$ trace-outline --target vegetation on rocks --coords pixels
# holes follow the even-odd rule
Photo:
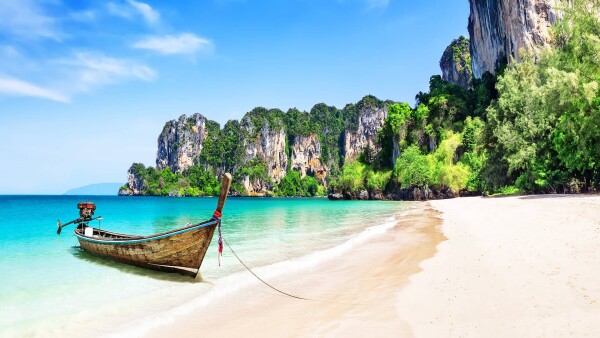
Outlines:
[[[367,191],[369,198],[384,198],[401,190],[421,189],[457,193],[498,193],[577,192],[598,189],[600,184],[600,40],[599,3],[587,0],[574,0],[569,7],[562,8],[564,15],[552,29],[552,47],[535,55],[522,54],[518,63],[513,60],[497,69],[495,75],[488,73],[464,86],[446,82],[438,74],[430,78],[428,91],[417,93],[415,104],[380,100],[370,95],[341,109],[320,102],[307,112],[293,108],[285,112],[277,109],[255,108],[240,121],[228,121],[222,130],[216,122],[208,121],[206,125],[207,135],[195,166],[175,174],[168,168],[161,171],[136,164],[129,170],[140,180],[143,194],[199,196],[216,194],[219,184],[216,179],[219,173],[229,171],[234,174],[233,191],[242,195],[247,193],[243,181],[260,182],[271,196],[322,196],[329,192],[354,195]],[[274,164],[261,157],[247,159],[246,144],[276,130],[285,132],[285,153],[288,159],[292,157],[292,146],[297,138],[316,135],[319,141],[320,161],[327,169],[326,179],[311,172],[305,177],[288,167],[274,168]],[[376,142],[363,145],[357,160],[345,158],[344,137],[347,130],[356,131],[363,113],[387,108],[387,116],[377,134]],[[466,52],[467,39],[456,40],[452,48],[457,48],[454,54],[470,60]],[[272,172],[286,173],[274,180]]]

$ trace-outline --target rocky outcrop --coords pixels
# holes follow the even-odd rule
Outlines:
[[[450,43],[450,45],[445,50],[439,63],[442,73],[442,79],[447,82],[459,85],[468,90],[472,75],[470,50],[470,44],[469,40],[462,36]]]
[[[140,163],[134,163],[129,169],[127,173],[127,183],[125,186],[121,187],[118,193],[119,196],[133,196],[142,195],[145,189],[146,189],[144,180],[139,173],[145,169],[144,165]]]
[[[380,107],[373,105],[367,104],[361,106],[358,113],[358,126],[356,130],[347,129],[344,134],[344,150],[345,162],[351,161],[357,159],[361,152],[368,147],[375,154],[380,151],[380,145],[377,141],[377,134],[383,125],[388,112],[388,108],[387,103]]]
[[[299,136],[295,137],[291,149],[291,156],[290,161],[291,169],[301,172],[301,177],[303,178],[308,174],[316,177],[322,181],[325,177],[328,169],[321,161],[321,145],[318,138],[315,134],[308,136]]]
[[[376,137],[387,115],[387,108],[391,101],[382,101],[369,94],[355,104],[348,104],[342,110],[321,103],[314,106],[309,113],[291,109],[286,113],[278,109],[256,108],[244,115],[240,122],[229,120],[221,130],[219,124],[199,114],[185,115],[166,123],[158,139],[156,168],[145,168],[140,164],[135,164],[128,174],[128,184],[121,189],[121,195],[178,195],[182,190],[195,188],[188,193],[204,194],[202,184],[209,179],[201,175],[219,175],[226,171],[232,172],[235,180],[232,191],[241,195],[262,196],[276,193],[277,186],[290,170],[298,171],[303,179],[307,175],[316,177],[320,185],[326,187],[329,173],[338,171],[345,161],[354,160],[361,154],[367,154],[373,160],[381,149]],[[371,198],[369,191],[356,196],[362,199]],[[197,166],[196,170],[180,175],[192,166]],[[167,168],[179,175],[174,175],[162,171]]]
[[[470,0],[470,14],[468,28],[470,36],[473,76],[478,79],[487,71],[494,73],[496,69],[504,60],[519,59],[519,50],[523,48],[534,51],[549,45],[550,40],[549,27],[556,21],[557,15],[555,10],[556,4],[562,0]]]
[[[412,187],[410,188],[396,189],[384,195],[383,191],[377,190],[370,191],[364,190],[356,192],[333,192],[328,195],[328,200],[384,200],[407,201],[422,201],[454,198],[460,196],[456,192],[450,189],[434,189],[423,187]]]
[[[201,153],[203,146],[203,140],[207,137],[206,128],[206,119],[203,115],[196,113],[189,117],[185,115],[181,115],[178,120],[172,120],[166,123],[158,139],[158,147],[156,163],[157,170],[161,170],[168,167],[174,172],[181,172],[194,165]]]
[[[271,126],[267,121],[264,121],[257,131],[250,117],[246,116],[242,121],[241,128],[245,130],[244,134],[247,135],[244,139],[244,152],[243,163],[258,162],[265,163],[268,177],[266,180],[261,178],[244,176],[243,183],[249,194],[263,194],[272,189],[274,183],[278,183],[286,174],[288,163],[288,156],[286,152],[286,134],[282,125]]]
[[[131,190],[129,189],[128,185],[123,185],[119,190],[117,194],[119,196],[132,196],[133,194]]]

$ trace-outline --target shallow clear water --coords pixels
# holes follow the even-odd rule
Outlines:
[[[78,217],[77,203],[88,199],[97,204],[96,214],[104,217],[100,227],[111,231],[143,235],[165,231],[210,218],[216,205],[216,198],[185,198],[84,196],[0,196],[0,336],[21,336],[77,334],[85,335],[83,328],[92,329],[98,325],[98,316],[114,325],[109,328],[95,328],[95,333],[108,333],[131,321],[149,314],[176,308],[189,299],[199,299],[225,284],[219,282],[238,276],[251,279],[226,247],[222,267],[218,266],[216,254],[216,237],[212,242],[201,268],[203,282],[194,282],[191,278],[169,273],[156,272],[96,258],[80,250],[71,226],[64,227],[60,236],[56,235],[56,220],[60,219],[64,223]],[[224,209],[222,225],[224,238],[249,266],[259,268],[262,273],[272,276],[283,270],[293,268],[295,262],[284,266],[279,262],[306,257],[340,245],[371,226],[385,223],[406,204],[395,202],[362,202],[356,201],[334,202],[322,199],[229,198]],[[99,222],[94,221],[90,225],[97,227]]]

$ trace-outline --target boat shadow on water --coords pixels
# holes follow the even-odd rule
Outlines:
[[[163,281],[190,283],[199,283],[201,282],[208,283],[203,280],[200,274],[195,278],[189,276],[185,276],[175,272],[168,272],[156,271],[123,263],[103,257],[98,257],[91,254],[82,249],[80,246],[73,246],[70,250],[71,254],[78,259],[97,265],[105,266],[116,269],[122,272],[155,279]]]

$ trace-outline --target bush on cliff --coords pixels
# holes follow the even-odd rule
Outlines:
[[[394,168],[394,177],[402,188],[409,188],[413,186],[430,186],[442,189],[447,188],[457,191],[465,188],[471,175],[471,169],[463,163],[455,161],[457,149],[461,145],[460,136],[452,132],[448,132],[436,151],[426,155],[416,145],[412,145],[405,149],[398,159]]]
[[[292,170],[286,174],[286,176],[281,180],[276,189],[276,196],[283,196],[281,197],[289,196],[306,197],[325,196],[325,190],[314,177],[308,175],[302,178],[300,172]]]
[[[404,189],[416,185],[421,186],[427,184],[431,181],[432,171],[430,161],[427,156],[423,154],[417,145],[411,145],[403,151],[401,155],[398,159],[394,167],[394,176]]]
[[[344,164],[338,177],[332,181],[330,187],[335,191],[351,193],[357,193],[363,190],[383,192],[387,186],[392,176],[392,170],[375,170],[373,165],[371,165],[358,161],[353,161],[348,163]]]

